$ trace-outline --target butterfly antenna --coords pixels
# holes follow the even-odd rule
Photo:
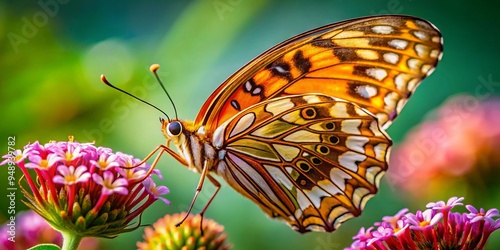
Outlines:
[[[152,64],[150,67],[150,71],[154,74],[157,80],[166,94],[170,101],[173,107],[176,119],[178,120],[178,117],[176,107],[171,97],[168,92],[164,86],[164,85],[160,79],[157,73],[158,68],[159,70],[160,65],[158,64]]]
[[[170,119],[168,115],[163,111],[157,107],[150,103],[144,100],[140,99],[140,98],[129,93],[113,85],[107,80],[103,74],[101,76],[101,81],[107,85],[108,86],[123,93],[132,97],[137,100],[142,102],[154,108],[159,111],[166,116],[169,121],[170,121]]]

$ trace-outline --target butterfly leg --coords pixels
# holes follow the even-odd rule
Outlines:
[[[184,158],[183,158],[165,145],[159,145],[149,154],[140,162],[130,167],[124,167],[122,168],[131,169],[137,167],[143,164],[149,160],[158,150],[160,150],[159,154],[155,157],[155,159],[151,165],[144,178],[142,179],[136,180],[137,182],[141,182],[151,174],[151,173],[155,168],[160,159],[164,152],[168,152],[172,157],[182,164],[186,166],[188,165]]]
[[[140,162],[130,167],[121,167],[127,169],[132,169],[143,164],[147,161],[159,150],[161,150],[159,154],[156,158],[152,166],[153,167],[154,167],[161,156],[164,152],[168,152],[171,156],[184,166],[188,166],[188,164],[183,157],[179,155],[167,146],[165,145],[159,145]]]
[[[215,178],[208,174],[207,177],[210,181],[216,188],[216,189],[212,196],[207,203],[200,213],[200,214],[203,218],[203,215],[215,197],[219,191],[221,187],[221,185]]]
[[[205,212],[221,188],[221,184],[213,177],[211,175],[207,174],[207,177],[210,181],[216,188],[216,189],[212,196],[204,207],[200,213],[201,219],[200,224],[200,228],[201,234],[203,237],[203,230],[202,226],[203,222],[203,217]]]
[[[202,173],[198,184],[196,190],[195,194],[191,203],[185,216],[181,221],[176,224],[177,227],[181,225],[187,218],[191,212],[191,211],[198,196],[201,190],[204,183],[205,177],[209,176],[208,173],[209,165],[207,160],[205,160]]]

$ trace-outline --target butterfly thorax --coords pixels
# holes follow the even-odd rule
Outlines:
[[[162,123],[162,132],[167,140],[167,145],[171,142],[175,145],[180,157],[186,161],[187,167],[197,173],[201,173],[204,167],[205,166],[211,168],[213,167],[215,161],[217,161],[216,150],[212,145],[209,138],[205,135],[203,127],[195,127],[191,121],[173,120],[169,121],[165,120]]]

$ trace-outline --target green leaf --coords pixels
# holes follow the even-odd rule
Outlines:
[[[58,250],[62,249],[58,246],[54,244],[40,244],[38,245],[37,245],[31,248],[28,249],[30,250]]]

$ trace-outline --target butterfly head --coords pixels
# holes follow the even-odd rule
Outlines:
[[[183,144],[186,140],[186,136],[190,136],[188,135],[192,133],[192,127],[190,123],[188,122],[175,119],[170,120],[166,119],[160,118],[160,122],[162,125],[162,129],[161,129],[164,136],[166,137],[167,141],[172,141],[174,144],[179,145]]]
[[[178,121],[172,121],[166,125],[166,130],[169,136],[172,137],[179,136],[182,132],[182,124]]]
[[[166,120],[162,118],[159,118],[160,122],[162,125],[162,129],[161,129],[164,136],[166,137],[167,141],[173,141],[174,143],[178,141],[182,135],[183,131],[183,126],[181,122],[177,120]]]

